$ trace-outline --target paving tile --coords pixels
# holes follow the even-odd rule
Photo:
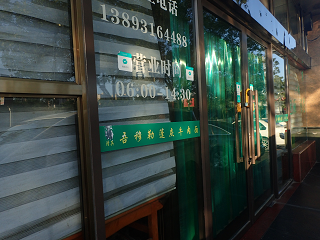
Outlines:
[[[288,204],[293,205],[295,205],[309,208],[320,209],[320,186],[319,186],[314,185],[316,184],[310,185],[306,183],[302,183],[296,191],[292,196],[288,202]]]
[[[307,185],[308,185],[316,187],[320,187],[320,175],[312,173],[309,173],[303,181],[302,184]]]
[[[262,237],[264,233],[264,232],[259,231],[261,230],[255,230],[253,231],[249,231],[251,232],[247,234],[242,238],[240,239],[242,240],[260,240]]]
[[[301,239],[319,239],[320,235],[320,229],[319,225],[320,219],[320,211],[317,211],[299,207],[295,206],[286,205],[279,214],[278,216],[272,224],[267,232],[271,230],[276,230],[282,234],[280,235],[286,235],[299,237]],[[281,239],[283,238],[278,238]]]
[[[316,163],[309,173],[310,175],[310,173],[313,174],[320,176],[320,163]]]
[[[302,240],[301,238],[293,235],[287,234],[277,230],[273,229],[269,229],[267,233],[260,239],[265,240]],[[306,239],[308,238],[303,238],[303,240],[308,240]],[[314,239],[307,239],[309,240],[313,240]]]
[[[264,234],[272,224],[279,213],[284,206],[284,204],[279,204],[275,203],[271,208],[267,208],[265,211],[254,224],[250,229],[241,239],[242,240],[257,240],[261,239]]]
[[[276,200],[274,206],[273,206],[265,211],[253,226],[244,236],[241,240],[256,240],[260,239],[265,240],[313,240],[320,239],[320,163],[317,163],[308,174],[302,183],[292,183],[280,199]]]

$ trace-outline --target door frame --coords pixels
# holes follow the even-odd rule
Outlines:
[[[194,0],[195,12],[195,21],[197,33],[196,37],[197,57],[197,61],[199,85],[199,107],[201,114],[200,119],[201,133],[201,144],[202,164],[203,178],[204,204],[204,239],[213,239],[213,230],[211,188],[210,177],[209,148],[208,127],[207,103],[206,76],[204,63],[205,59],[204,34],[203,23],[203,10],[204,8],[225,21],[237,29],[241,32],[241,66],[242,88],[242,92],[249,87],[246,78],[246,74],[248,70],[247,37],[248,36],[259,43],[266,47],[266,57],[267,71],[266,75],[267,87],[269,133],[270,157],[271,194],[267,201],[255,213],[253,207],[253,172],[248,163],[248,158],[245,158],[247,175],[247,194],[249,214],[249,218],[245,223],[227,227],[227,231],[233,231],[234,233],[230,239],[237,239],[248,230],[268,206],[275,198],[275,190],[277,189],[276,174],[276,165],[275,161],[276,157],[275,140],[275,125],[273,87],[272,54],[272,44],[263,40],[232,17],[232,10],[226,6],[220,6],[224,3],[209,2],[208,0]],[[248,141],[243,141],[243,154],[247,156],[246,151],[248,145]],[[247,132],[246,125],[242,131]]]

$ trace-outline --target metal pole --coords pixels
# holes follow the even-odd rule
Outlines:
[[[8,108],[9,109],[9,113],[10,123],[10,128],[12,124],[11,110],[12,109]]]

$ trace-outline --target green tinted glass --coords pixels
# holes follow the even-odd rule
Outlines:
[[[248,37],[247,41],[248,53],[248,74],[249,84],[252,84],[253,90],[257,90],[258,94],[258,103],[254,103],[258,105],[258,113],[259,119],[256,119],[256,115],[254,113],[254,121],[259,121],[259,127],[260,125],[259,133],[260,131],[261,155],[259,161],[252,165],[253,169],[254,205],[255,211],[259,209],[265,202],[269,197],[271,193],[270,163],[269,148],[268,114],[267,95],[266,72],[266,51],[265,47]]]
[[[208,113],[209,143],[210,147],[210,161],[212,205],[213,209],[213,230],[215,236],[239,215],[247,206],[247,194],[245,164],[237,162],[236,140],[236,126],[241,136],[241,124],[235,122],[237,97],[236,96],[236,89],[237,83],[241,85],[241,67],[240,44],[240,32],[218,18],[207,12],[204,13],[205,60],[207,89]],[[241,150],[241,143],[239,147]]]

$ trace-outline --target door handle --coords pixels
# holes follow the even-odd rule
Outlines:
[[[257,159],[261,157],[260,140],[259,121],[258,96],[258,92],[257,90],[251,91],[253,90],[246,91],[249,98],[249,117],[248,121],[249,131],[249,161],[251,161],[253,165]],[[256,131],[256,135],[255,133],[254,135],[254,116],[253,111],[255,107],[255,117],[256,121],[255,123]],[[256,156],[255,150],[255,137],[256,141],[257,147],[257,154]],[[253,96],[254,94],[255,104],[253,104]]]
[[[253,164],[255,164],[255,156],[254,139],[254,129],[253,112],[253,91],[249,89],[249,90],[247,93],[249,100],[249,114],[248,123],[249,129],[248,127],[249,133],[249,161]]]
[[[239,112],[237,111],[236,110],[235,121],[235,130],[236,146],[236,157],[237,163],[239,163],[243,162],[243,158],[240,155],[240,142],[239,125],[239,114],[238,116]]]
[[[259,115],[258,98],[258,91],[256,90],[254,91],[255,99],[255,110],[256,126],[256,135],[257,151],[257,156],[255,156],[255,160],[261,157],[260,141],[260,137],[259,120]],[[254,162],[255,164],[255,161]]]

